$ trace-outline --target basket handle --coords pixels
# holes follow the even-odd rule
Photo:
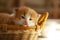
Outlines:
[[[47,12],[43,13],[41,17],[40,17],[38,21],[38,24],[37,28],[41,29],[39,30],[43,29],[44,22],[47,20],[49,14],[50,13]]]

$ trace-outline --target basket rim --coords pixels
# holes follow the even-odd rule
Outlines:
[[[32,26],[30,27],[26,26],[16,25],[12,25],[4,24],[0,24],[0,28],[4,28],[8,30],[27,30],[32,29],[36,29],[36,26]]]

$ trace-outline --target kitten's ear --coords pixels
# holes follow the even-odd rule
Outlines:
[[[48,14],[50,13],[46,12],[42,14],[39,19],[37,24],[40,26],[40,29],[44,28],[43,27],[44,22],[47,20],[48,16]]]
[[[19,8],[17,7],[18,8],[14,8],[13,12],[15,15],[16,18],[18,16]]]
[[[19,8],[13,8],[13,13],[16,13],[18,9]]]

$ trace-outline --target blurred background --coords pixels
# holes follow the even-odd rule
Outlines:
[[[14,8],[22,6],[27,6],[32,8],[36,10],[38,13],[49,12],[49,19],[60,19],[60,0],[0,0],[0,12],[8,13],[12,13]]]

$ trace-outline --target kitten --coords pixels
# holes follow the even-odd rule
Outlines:
[[[37,22],[38,20],[41,15],[40,15],[34,10],[28,7],[19,7],[21,8],[17,11],[16,16],[15,24],[17,24],[27,26],[33,26],[37,25]]]
[[[37,25],[37,22],[39,18],[41,15],[40,15],[34,10],[28,7],[24,7],[26,6],[22,7],[21,7],[15,10],[13,14],[4,14],[0,13],[0,24],[16,24],[26,26],[33,26]]]

